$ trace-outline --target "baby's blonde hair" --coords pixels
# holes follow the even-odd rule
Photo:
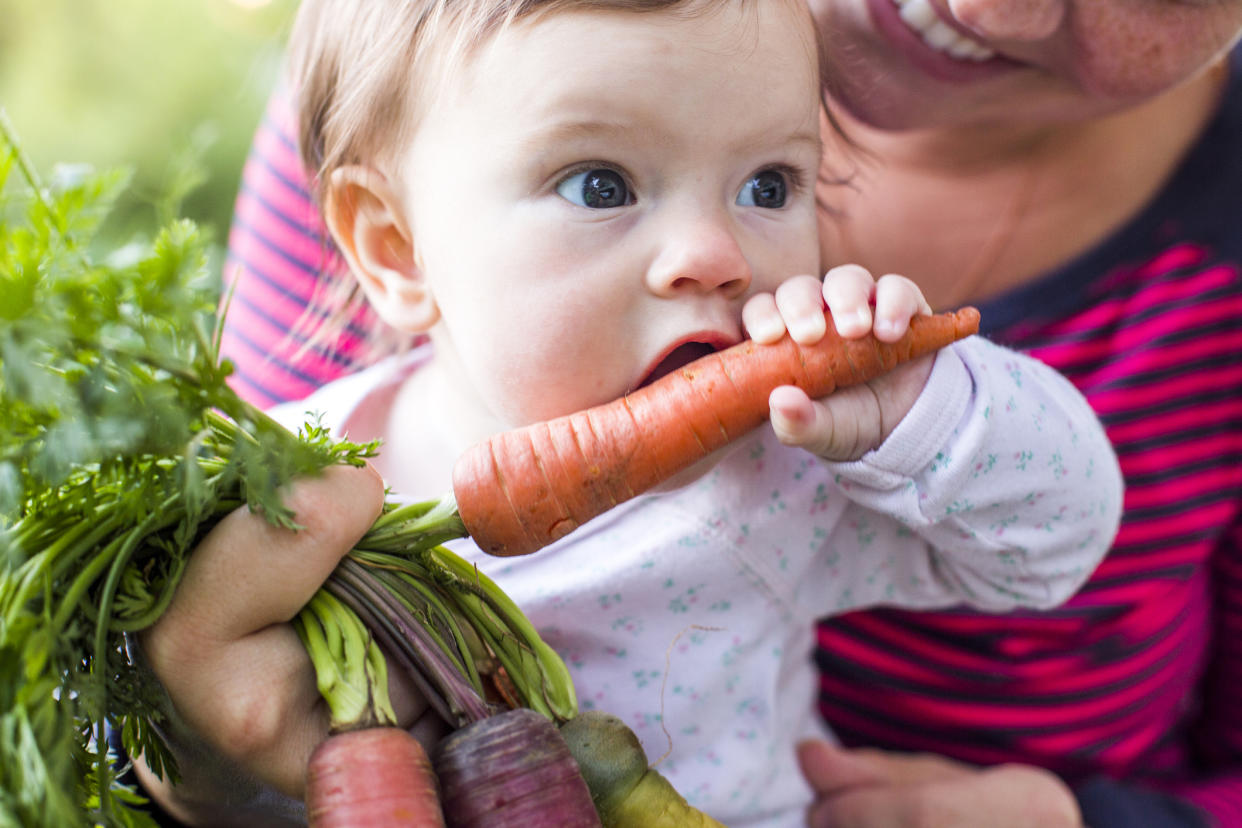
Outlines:
[[[289,68],[299,125],[299,150],[314,183],[315,195],[322,200],[325,181],[332,170],[345,165],[380,161],[416,128],[423,104],[434,95],[443,75],[461,66],[459,61],[505,26],[532,16],[572,10],[651,12],[678,10],[690,15],[706,12],[726,2],[755,2],[759,0],[303,0],[289,42]],[[416,87],[427,95],[412,94]]]
[[[674,12],[687,18],[721,9],[731,3],[752,7],[775,0],[302,0],[288,44],[288,81],[298,122],[299,152],[311,181],[312,196],[322,207],[332,171],[351,164],[374,166],[394,163],[396,151],[414,130],[448,75],[462,67],[462,61],[505,27],[534,17],[567,11]],[[332,343],[362,300],[356,280],[336,278],[344,266],[334,252],[325,248],[323,276],[297,330],[307,334],[306,349]],[[391,331],[376,320],[367,333],[371,350],[364,363],[408,346],[411,337]],[[802,0],[785,0],[799,3],[810,21],[810,14]]]

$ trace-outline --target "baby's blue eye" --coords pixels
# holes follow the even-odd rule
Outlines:
[[[736,199],[736,205],[774,209],[782,207],[786,204],[788,185],[785,175],[778,170],[768,169],[755,173],[742,187]]]
[[[634,202],[622,175],[617,171],[606,168],[596,168],[574,174],[561,181],[557,186],[557,193],[570,202],[585,207],[597,209],[605,209],[625,206]]]

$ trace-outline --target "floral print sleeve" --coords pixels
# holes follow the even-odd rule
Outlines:
[[[1095,414],[1066,378],[1036,360],[973,337],[940,354],[923,396],[884,444],[855,463],[826,463],[848,504],[828,540],[826,560],[835,560],[823,574],[849,588],[835,595],[832,612],[881,603],[923,608],[964,602],[994,612],[1020,606],[1042,608],[1062,603],[1081,585],[1108,550],[1121,518],[1122,482],[1115,455]]]

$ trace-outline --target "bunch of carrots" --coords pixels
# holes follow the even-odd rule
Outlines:
[[[225,384],[230,368],[218,359],[219,323],[201,241],[190,224],[174,222],[152,243],[97,255],[89,245],[112,190],[102,177],[45,187],[6,133],[0,135],[0,209],[23,214],[0,224],[0,499],[0,665],[13,680],[0,689],[0,825],[143,824],[136,793],[119,784],[104,746],[105,723],[120,730],[126,749],[175,779],[177,768],[158,731],[166,712],[162,692],[130,657],[125,637],[152,624],[170,601],[187,558],[202,536],[228,512],[246,503],[279,525],[297,529],[279,497],[283,484],[333,463],[362,463],[378,447],[336,441],[312,423],[295,436],[241,400]],[[772,387],[794,383],[815,397],[865,380],[977,330],[977,315],[971,310],[915,320],[907,337],[895,344],[827,337],[816,346],[746,344],[704,358],[614,403],[498,436],[464,455],[454,473],[452,494],[436,501],[388,507],[295,621],[332,714],[333,733],[317,750],[308,769],[307,815],[312,825],[587,826],[715,825],[693,809],[650,767],[635,735],[616,716],[579,710],[566,666],[501,589],[441,544],[467,535],[493,555],[529,554],[761,424]],[[454,732],[435,750],[434,763],[396,723],[386,690],[388,669],[406,670]],[[15,167],[27,187],[18,199],[3,185]]]

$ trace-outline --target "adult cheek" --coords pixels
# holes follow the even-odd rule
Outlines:
[[[1198,75],[1221,58],[1236,39],[1242,23],[1242,8],[1236,3],[1193,4],[1146,4],[1120,12],[1116,3],[1078,3],[1072,17],[1072,30],[1065,39],[1074,45],[1068,60],[1077,85],[1089,96],[1118,106],[1148,100]]]

